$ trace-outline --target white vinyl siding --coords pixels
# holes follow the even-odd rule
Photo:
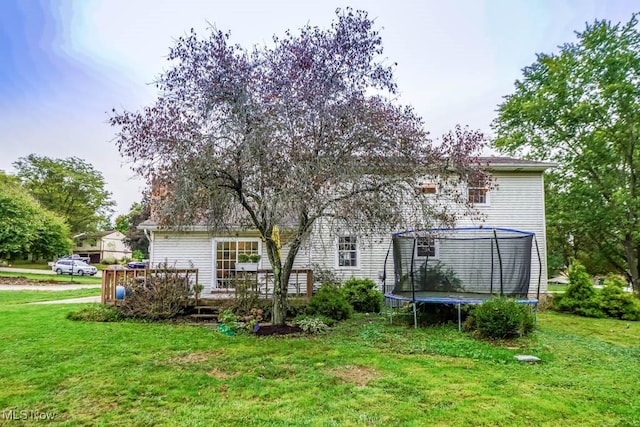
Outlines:
[[[471,220],[464,218],[459,221],[458,226],[477,226],[511,228],[535,233],[542,262],[541,269],[538,261],[538,256],[534,242],[532,249],[530,292],[535,293],[537,289],[539,273],[541,272],[540,288],[542,293],[546,292],[547,285],[546,256],[546,235],[544,201],[544,186],[543,175],[538,172],[494,172],[495,186],[490,192],[490,206],[480,207],[480,211],[486,216],[483,222]]]
[[[180,234],[168,232],[154,232],[152,235],[152,241],[150,245],[150,258],[151,266],[155,267],[160,264],[167,263],[168,267],[183,268],[198,268],[198,281],[206,287],[210,287],[213,282],[213,273],[212,269],[213,261],[213,256],[211,242],[211,236],[207,233],[184,233]]]
[[[539,172],[493,172],[494,186],[487,195],[490,199],[490,205],[477,206],[483,217],[482,221],[472,216],[461,216],[457,227],[474,226],[512,228],[535,233],[542,263],[538,264],[538,256],[534,245],[532,252],[530,291],[535,293],[541,271],[541,293],[546,293],[546,241],[543,174]],[[313,268],[317,266],[335,271],[343,280],[352,277],[373,279],[377,284],[382,285],[381,277],[386,266],[387,289],[393,284],[393,258],[391,252],[385,266],[385,260],[390,248],[391,232],[374,233],[373,237],[357,236],[357,268],[338,268],[337,255],[337,240],[338,236],[347,234],[333,230],[323,221],[318,221],[309,240],[299,252],[294,263],[294,269]],[[200,282],[209,287],[213,286],[214,247],[212,238],[207,232],[185,233],[154,232],[151,248],[153,264],[166,260],[171,264],[172,260],[181,260],[176,266],[188,267],[190,259],[195,268],[199,268]],[[270,268],[266,252],[266,245],[262,244],[262,268]],[[288,249],[285,245],[282,249],[283,260]],[[248,237],[257,237],[256,233],[247,233]]]

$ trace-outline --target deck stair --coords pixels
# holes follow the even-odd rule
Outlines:
[[[219,311],[217,307],[210,305],[200,304],[192,307],[192,312],[189,316],[196,320],[209,320],[218,321]]]

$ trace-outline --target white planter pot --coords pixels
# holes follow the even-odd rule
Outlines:
[[[235,270],[238,271],[256,272],[258,268],[258,263],[242,263],[238,262],[235,266]]]

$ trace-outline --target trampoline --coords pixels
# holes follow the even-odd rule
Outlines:
[[[387,292],[385,280],[385,298],[390,305],[413,303],[414,326],[417,327],[417,304],[441,304],[454,305],[457,309],[459,330],[461,330],[461,306],[481,303],[496,296],[510,297],[519,303],[535,307],[539,299],[542,264],[534,233],[506,228],[478,228],[428,229],[399,232],[392,235],[392,246],[394,266],[394,282],[391,292]],[[532,250],[535,244],[539,268],[537,288],[533,293],[530,289]]]

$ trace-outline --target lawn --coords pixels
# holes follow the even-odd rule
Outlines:
[[[51,271],[51,268],[46,261],[28,261],[9,261],[12,268],[32,269],[43,270],[47,270]]]
[[[17,304],[21,304],[29,302],[36,302],[58,300],[62,299],[86,297],[93,296],[99,296],[102,290],[98,289],[76,289],[78,290],[58,291],[36,291],[32,290],[10,291],[0,291],[0,308],[2,305]]]
[[[46,283],[58,283],[63,284],[63,283],[86,284],[101,284],[101,278],[89,276],[65,275],[58,275],[54,273],[50,274],[30,273],[21,273],[0,271],[0,277],[23,278],[35,283],[41,282]]]
[[[469,425],[640,425],[640,324],[547,313],[539,314],[539,331],[528,339],[498,344],[477,341],[457,331],[455,326],[417,329],[390,325],[385,316],[361,316],[341,324],[324,336],[283,338],[227,337],[204,325],[133,323],[96,323],[67,321],[65,314],[82,306],[7,304],[0,292],[0,410],[52,413],[66,425]],[[513,359],[514,354],[533,354],[543,359],[541,364],[520,364]]]
[[[548,291],[555,292],[564,292],[567,290],[568,286],[569,285],[553,285],[549,284],[547,289]]]

